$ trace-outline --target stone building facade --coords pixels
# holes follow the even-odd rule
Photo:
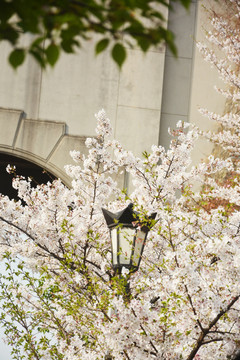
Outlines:
[[[178,4],[173,4],[173,10],[168,15],[168,25],[176,35],[176,44],[178,48],[178,59],[174,58],[170,52],[163,47],[159,49],[152,49],[145,55],[138,49],[130,49],[121,73],[107,52],[95,57],[94,52],[94,40],[88,41],[78,53],[73,55],[62,55],[54,69],[42,70],[30,56],[16,72],[7,63],[7,55],[10,49],[7,43],[0,43],[0,158],[6,154],[28,161],[45,169],[55,176],[60,177],[69,186],[69,180],[64,171],[64,165],[72,162],[68,151],[75,149],[85,151],[84,144],[86,137],[95,135],[94,131],[96,123],[94,115],[99,109],[104,108],[112,122],[115,137],[128,149],[139,155],[145,150],[149,150],[152,144],[159,144],[167,146],[169,142],[168,127],[173,127],[179,119],[199,124],[203,127],[209,126],[196,110],[199,105],[220,113],[224,106],[222,98],[214,92],[213,85],[219,82],[216,73],[202,59],[196,48],[196,41],[203,38],[202,27],[208,26],[205,12],[202,5],[209,5],[207,0],[193,0],[188,12]],[[193,156],[197,160],[207,155],[210,149],[200,143]],[[22,41],[27,43],[30,39],[25,35]]]

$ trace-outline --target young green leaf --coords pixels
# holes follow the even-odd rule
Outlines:
[[[187,9],[191,8],[190,7],[191,1],[187,0],[180,0],[181,4]]]
[[[101,40],[96,44],[95,51],[96,55],[100,53],[106,49],[109,43],[109,39],[107,38],[105,38]]]
[[[126,51],[122,44],[118,43],[116,43],[113,48],[112,51],[112,57],[117,64],[118,64],[119,68],[121,68],[126,58]]]
[[[58,46],[53,43],[52,43],[47,47],[46,51],[45,51],[48,63],[52,66],[54,66],[58,59],[60,54]]]
[[[25,51],[22,49],[16,49],[11,52],[9,57],[9,61],[13,68],[15,69],[22,64],[25,58]]]

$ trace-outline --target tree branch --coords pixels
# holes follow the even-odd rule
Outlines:
[[[209,334],[211,329],[215,326],[221,317],[230,310],[235,303],[239,300],[240,296],[239,294],[238,296],[234,297],[232,301],[230,302],[226,308],[221,310],[216,317],[212,320],[207,328],[203,328],[203,329],[200,334],[195,346],[189,355],[186,360],[193,360],[198,351],[202,345],[206,344],[208,340],[205,340],[205,337]]]

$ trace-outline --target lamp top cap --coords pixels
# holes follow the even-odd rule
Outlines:
[[[103,214],[105,218],[107,225],[110,227],[117,224],[117,223],[126,224],[132,224],[132,222],[136,221],[138,213],[133,211],[133,205],[131,202],[127,207],[120,211],[115,213],[113,213],[103,208],[102,207]]]
[[[120,211],[116,213],[113,213],[103,208],[102,207],[103,214],[107,223],[108,227],[113,227],[117,225],[118,224],[128,224],[132,226],[133,223],[139,220],[139,212],[134,211],[133,208],[133,203],[129,203],[127,207]],[[148,219],[155,219],[156,215],[156,213],[149,215]]]

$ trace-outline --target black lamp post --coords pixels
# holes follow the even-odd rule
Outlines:
[[[133,211],[133,204],[129,204],[126,208],[120,211],[115,214],[105,209],[102,209],[105,219],[110,231],[112,255],[112,265],[115,272],[121,277],[122,267],[129,269],[130,273],[128,277],[124,280],[125,292],[124,297],[127,303],[129,302],[130,296],[130,288],[128,280],[131,273],[137,271],[139,267],[143,252],[148,232],[153,225],[153,221],[156,217],[156,213],[151,214],[150,216],[143,219],[140,218],[140,213]],[[106,353],[105,360],[111,360],[113,359],[110,353]]]
[[[128,268],[131,273],[137,271],[139,267],[143,252],[148,232],[152,226],[152,221],[156,216],[156,212],[141,220],[139,213],[133,210],[133,204],[129,204],[126,208],[120,211],[115,214],[105,209],[102,209],[106,222],[110,230],[112,253],[112,261],[113,269],[120,275],[123,267]]]

